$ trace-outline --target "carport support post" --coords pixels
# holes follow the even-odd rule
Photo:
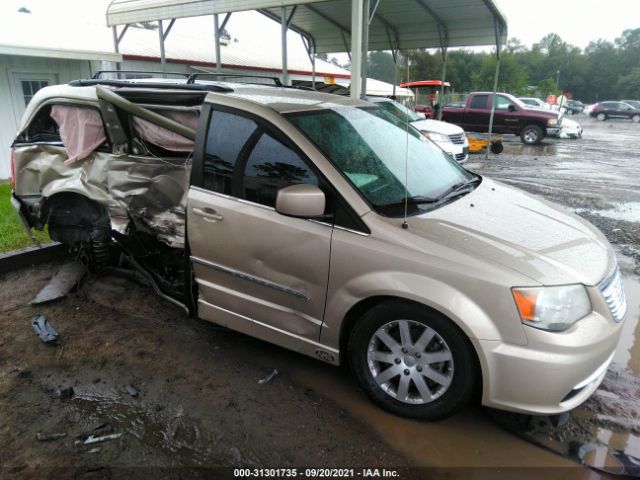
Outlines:
[[[220,36],[219,21],[218,14],[214,14],[214,29],[215,45],[216,67],[216,73],[221,73],[221,61]]]
[[[283,85],[289,85],[289,79],[287,63],[287,33],[288,29],[287,14],[287,7],[283,6],[281,8],[281,35],[282,57],[282,81]]]
[[[351,0],[352,6],[352,10],[351,15],[352,19],[351,26],[351,72],[350,97],[356,99],[361,99],[362,67],[362,40],[364,16],[363,0]]]
[[[501,33],[502,35],[501,27],[497,19],[494,18],[494,24],[496,43],[496,59],[497,59],[493,90],[491,101],[491,106],[488,133],[488,142],[485,154],[485,159],[488,160],[491,146],[493,122],[495,110],[497,89],[499,76],[501,53]]]
[[[316,61],[315,44],[311,42],[310,48],[311,52],[312,74],[312,87],[315,91],[316,75]]]
[[[440,93],[439,103],[438,116],[438,120],[441,121],[442,117],[442,113],[444,105],[444,91],[446,74],[447,60],[447,48],[443,46],[442,50],[443,66],[441,82]]]
[[[158,20],[158,29],[160,48],[161,70],[166,73],[166,61],[165,52],[164,33],[163,24],[162,20]],[[163,73],[163,78],[167,76]]]
[[[361,98],[366,100],[367,88],[367,72],[368,52],[369,30],[369,24],[370,0],[363,0],[363,11],[365,16],[363,24],[362,35],[362,56],[361,79]]]

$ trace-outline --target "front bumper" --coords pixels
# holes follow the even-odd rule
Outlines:
[[[550,332],[524,326],[527,338],[527,345],[514,345],[499,341],[472,340],[479,355],[483,373],[483,405],[526,414],[553,415],[573,409],[586,400],[598,387],[603,380],[621,334],[623,322],[615,323],[597,288],[589,288],[594,311],[563,332]]]
[[[435,142],[438,146],[450,156],[455,159],[459,163],[463,163],[467,161],[469,157],[469,145],[466,139],[464,144],[455,144],[451,142]]]

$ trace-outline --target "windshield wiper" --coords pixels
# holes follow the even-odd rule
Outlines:
[[[450,200],[458,196],[464,195],[471,192],[476,187],[474,186],[481,182],[481,177],[477,177],[468,181],[455,184],[437,197],[436,198],[436,203],[441,203],[445,201]],[[466,187],[473,187],[467,189]]]

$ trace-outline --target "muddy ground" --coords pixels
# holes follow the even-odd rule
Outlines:
[[[586,132],[581,140],[548,140],[541,146],[524,148],[517,141],[507,141],[504,154],[489,158],[474,156],[466,167],[563,204],[596,224],[607,235],[619,253],[629,305],[624,335],[604,386],[562,426],[554,426],[546,419],[515,418],[472,405],[457,415],[438,423],[417,422],[392,416],[374,407],[344,371],[203,321],[187,319],[179,309],[161,300],[147,289],[115,276],[91,276],[65,299],[36,308],[26,305],[61,266],[56,263],[0,275],[0,478],[216,478],[233,476],[233,471],[215,467],[278,467],[313,466],[358,467],[430,467],[424,470],[401,470],[402,478],[438,478],[446,470],[447,478],[599,478],[601,474],[578,465],[579,461],[605,468],[640,456],[640,412],[639,399],[640,347],[636,342],[640,312],[640,158],[636,152],[640,126],[623,121],[598,123],[579,115]],[[30,328],[30,320],[37,312],[47,316],[61,335],[57,347],[41,343]],[[267,383],[258,383],[276,369],[279,373]],[[87,439],[113,438],[85,445]],[[627,458],[612,455],[626,451]]]

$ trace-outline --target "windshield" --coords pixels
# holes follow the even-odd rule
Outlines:
[[[408,121],[411,122],[424,120],[424,118],[419,115],[408,108],[396,102],[390,101],[383,101],[381,102],[375,102],[375,104],[383,109],[388,112],[392,114],[397,118],[404,122],[408,117]]]
[[[628,100],[626,100],[623,102],[629,105],[635,109],[640,109],[640,101]]]
[[[461,167],[439,148],[422,136],[417,130],[381,108],[374,107],[368,108],[338,107],[333,109],[291,114],[287,116],[356,187],[377,212],[387,216],[398,217],[404,215],[405,193],[409,197],[408,214],[416,214],[439,207],[434,200],[458,186],[479,178]],[[409,182],[405,191],[405,178]]]

